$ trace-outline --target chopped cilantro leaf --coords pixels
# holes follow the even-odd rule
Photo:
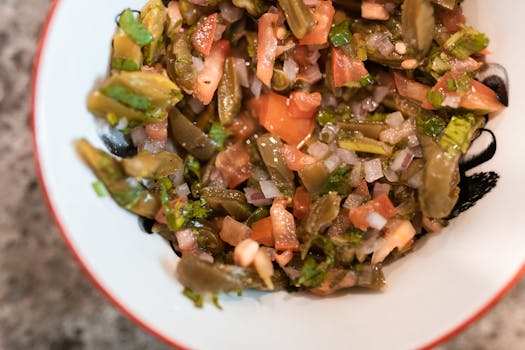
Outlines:
[[[341,195],[348,195],[351,190],[351,186],[348,180],[348,176],[347,175],[352,168],[349,166],[344,166],[337,169],[330,173],[327,180],[321,188],[320,195],[324,195],[331,191],[334,191]]]
[[[349,27],[349,22],[350,21],[346,20],[332,27],[329,33],[329,37],[330,41],[334,47],[345,46],[343,45],[349,44],[352,40],[352,34]]]
[[[328,108],[326,108],[318,111],[317,116],[317,121],[320,126],[324,126],[329,123],[335,123],[336,119],[334,111]]]
[[[430,89],[427,94],[427,98],[432,105],[436,108],[440,108],[445,98],[442,93],[433,89]]]
[[[209,137],[213,142],[218,150],[224,150],[224,145],[227,138],[233,135],[233,133],[227,130],[221,126],[217,123],[213,122],[211,126],[209,133]]]
[[[201,295],[194,292],[190,289],[188,288],[184,288],[183,292],[182,292],[184,296],[185,296],[193,302],[196,307],[201,308],[203,307],[203,298]]]

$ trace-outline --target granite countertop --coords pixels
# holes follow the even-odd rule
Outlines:
[[[49,214],[36,178],[29,127],[30,109],[30,76],[39,33],[51,0],[24,1],[12,0],[0,0],[0,9],[0,128],[0,169],[4,169],[0,178],[0,349],[16,350],[37,349],[167,349],[164,345],[130,321],[107,300],[86,277],[66,247]],[[460,335],[439,349],[525,349],[525,277],[495,308]]]

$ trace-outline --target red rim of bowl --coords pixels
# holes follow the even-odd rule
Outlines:
[[[45,196],[45,200],[54,221],[72,254],[89,278],[108,299],[130,319],[148,332],[152,334],[166,344],[179,349],[186,349],[187,347],[173,340],[142,320],[123,304],[99,281],[79,255],[71,241],[67,232],[63,226],[55,209],[50,198],[44,179],[38,151],[38,145],[35,127],[36,110],[35,112],[37,80],[38,80],[41,55],[45,45],[50,25],[53,19],[60,0],[54,0],[48,12],[42,31],[34,61],[34,68],[32,76],[31,95],[31,126],[33,142],[33,148],[38,178]],[[483,306],[476,312],[468,318],[438,338],[420,347],[420,349],[431,349],[455,337],[487,312],[500,301],[503,296],[509,292],[525,272],[525,262],[511,280]]]

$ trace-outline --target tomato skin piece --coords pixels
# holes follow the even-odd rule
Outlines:
[[[167,131],[168,126],[167,119],[166,120],[154,123],[146,124],[145,129],[146,135],[152,139],[162,141],[166,141],[168,136],[168,129]]]
[[[466,23],[466,18],[463,13],[461,6],[456,6],[454,10],[447,10],[443,9],[437,12],[437,17],[445,27],[447,29],[452,32],[456,32],[461,29],[461,25]]]
[[[317,160],[313,157],[309,155],[302,152],[295,147],[285,144],[283,148],[282,153],[288,168],[293,171],[299,171],[310,165],[314,164]]]
[[[204,67],[199,73],[195,81],[194,90],[194,97],[200,100],[204,105],[208,105],[212,100],[219,83],[222,77],[224,68],[224,63],[227,57],[230,53],[230,45],[228,41],[224,40],[220,40],[213,43],[209,56],[206,57],[204,61]]]
[[[258,19],[258,36],[257,59],[257,68],[256,75],[265,85],[270,86],[273,73],[273,68],[278,44],[278,40],[275,33],[275,27],[279,19],[279,14],[265,13]]]
[[[270,216],[257,221],[252,224],[252,232],[250,238],[257,242],[261,244],[269,247],[273,247],[274,243],[272,224],[272,220]]]
[[[309,136],[315,127],[315,119],[294,119],[289,116],[289,112],[288,99],[284,96],[271,92],[258,98],[251,99],[248,103],[248,109],[253,116],[258,118],[261,125],[269,132],[279,137],[287,143],[293,146],[296,146]]]
[[[311,196],[304,186],[298,186],[293,198],[293,214],[297,219],[301,220],[305,219],[308,215],[312,201]]]
[[[286,205],[289,203],[290,199],[282,198],[276,198],[273,203],[270,210],[270,216],[271,218],[275,249],[279,251],[290,250],[294,251],[299,249],[299,244],[296,233],[295,221],[293,215],[286,210]]]
[[[330,31],[332,24],[335,11],[331,1],[322,1],[317,8],[313,14],[314,21],[315,25],[304,37],[299,40],[299,45],[322,45],[328,43],[328,35]]]
[[[386,194],[383,194],[371,200],[360,206],[355,208],[351,208],[349,212],[349,217],[351,221],[354,226],[361,230],[366,230],[369,226],[367,219],[367,215],[371,212],[375,212],[380,215],[386,219],[390,218],[397,214],[397,211],[390,200]]]
[[[409,79],[404,75],[398,72],[394,72],[394,80],[396,89],[399,95],[424,103],[426,100],[428,103],[427,96],[428,92],[430,89],[430,87],[415,81]]]
[[[223,177],[227,181],[229,189],[233,189],[251,177],[251,165],[248,151],[244,143],[240,142],[228,147],[225,151],[220,152],[217,156],[215,161],[215,165]]]
[[[355,83],[359,83],[361,78],[369,74],[365,67],[363,62],[357,59],[346,56],[342,50],[334,47],[332,47],[332,62],[333,80],[335,88],[341,87],[350,82]]]
[[[203,55],[208,56],[211,50],[218,22],[218,13],[214,13],[204,18],[197,23],[196,28],[192,36],[192,43],[195,49]]]
[[[295,91],[291,93],[289,100],[289,113],[291,118],[303,119],[307,119],[314,118],[316,113],[322,102],[322,97],[320,93],[316,92],[310,93],[302,91]]]

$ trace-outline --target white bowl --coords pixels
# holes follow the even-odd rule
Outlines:
[[[428,240],[416,251],[386,268],[388,287],[384,293],[351,292],[337,297],[321,299],[301,294],[245,292],[243,296],[221,296],[222,312],[210,305],[198,310],[181,294],[181,286],[173,277],[173,269],[177,259],[167,244],[159,237],[144,234],[139,230],[136,217],[122,210],[110,198],[99,199],[91,187],[95,178],[74,152],[72,141],[83,136],[102,147],[96,133],[93,119],[85,107],[87,95],[96,80],[104,76],[108,62],[111,35],[115,29],[114,17],[123,7],[140,8],[144,1],[64,0],[55,2],[43,35],[35,73],[33,111],[35,151],[43,186],[57,225],[80,263],[99,288],[124,312],[142,326],[171,345],[203,349],[261,348],[319,348],[396,349],[419,348],[434,345],[454,335],[494,304],[523,272],[525,257],[525,155],[525,117],[524,50],[523,46],[525,2],[511,1],[466,0],[465,5],[470,23],[488,34],[491,39],[492,61],[503,63],[511,78],[510,107],[488,125],[497,134],[498,152],[481,170],[496,170],[501,176],[497,187],[471,209],[452,222],[443,233]]]

